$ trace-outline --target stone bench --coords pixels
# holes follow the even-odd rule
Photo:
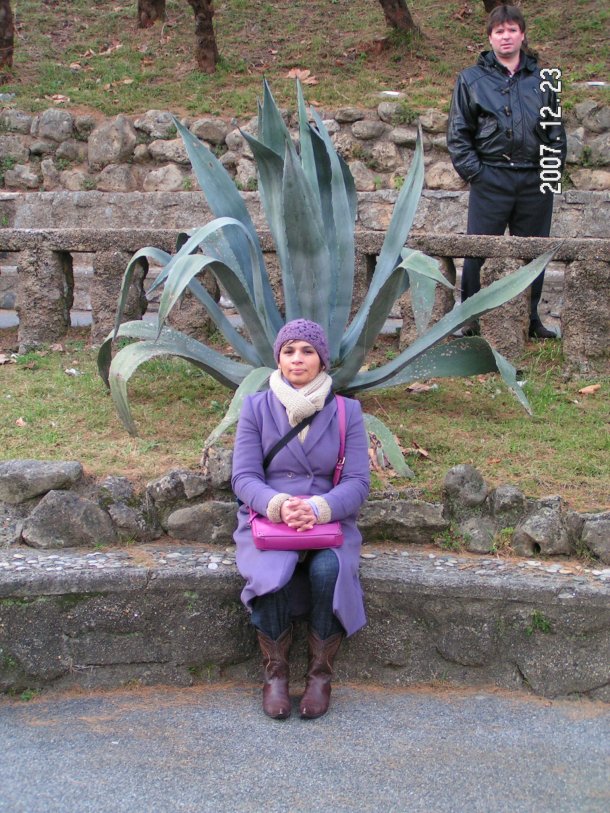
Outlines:
[[[187,685],[199,681],[256,678],[260,669],[255,635],[238,597],[242,583],[234,565],[234,549],[162,540],[152,544],[83,552],[79,550],[48,551],[18,548],[0,550],[0,690],[18,692],[31,688],[112,687],[134,683]],[[538,560],[512,560],[399,548],[388,545],[365,545],[361,571],[369,624],[344,645],[337,663],[339,680],[372,681],[390,686],[441,683],[450,686],[494,686],[552,697],[583,695],[610,702],[610,570],[587,571],[573,562],[557,566]],[[298,625],[293,675],[304,675],[304,628]]]

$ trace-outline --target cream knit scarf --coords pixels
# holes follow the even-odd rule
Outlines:
[[[322,409],[332,384],[332,379],[327,373],[321,372],[308,384],[297,390],[284,380],[279,370],[275,370],[269,378],[270,388],[285,408],[290,425],[294,427],[303,419]],[[310,428],[308,424],[298,435],[299,441],[304,442]]]

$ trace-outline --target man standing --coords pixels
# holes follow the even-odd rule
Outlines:
[[[542,71],[556,82],[543,79],[536,59],[527,52],[524,17],[516,6],[502,5],[493,9],[488,18],[487,31],[491,50],[482,52],[476,64],[460,73],[454,90],[448,124],[447,143],[452,162],[459,175],[470,184],[467,234],[503,235],[507,226],[511,235],[525,237],[547,237],[550,232],[554,191],[541,179],[541,156],[544,150],[557,157],[557,164],[563,169],[566,150],[566,138],[556,93],[560,88],[560,69]],[[555,333],[542,324],[537,311],[544,278],[544,272],[532,283],[529,336],[542,339],[555,338]],[[480,270],[484,262],[483,258],[465,258],[462,277],[462,301],[480,290]],[[478,333],[478,325],[473,323],[463,331],[466,336]]]

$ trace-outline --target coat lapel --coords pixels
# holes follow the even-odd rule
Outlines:
[[[337,408],[336,403],[336,399],[334,399],[328,404],[317,414],[312,423],[302,448],[305,455],[316,446],[336,414]]]
[[[276,427],[277,435],[270,440],[267,451],[271,449],[275,444],[279,440],[287,434],[292,428],[289,423],[285,408],[273,393],[269,390],[269,401],[270,411],[273,417]],[[301,466],[309,468],[309,465],[301,443],[297,436],[295,437],[285,445],[284,450],[288,451],[294,456]]]
[[[336,400],[334,399],[317,414],[310,425],[308,434],[303,445],[296,435],[284,448],[291,452],[297,461],[308,471],[311,467],[307,457],[308,452],[314,448],[336,414]],[[285,408],[273,393],[269,390],[269,405],[277,430],[277,436],[269,445],[269,449],[281,438],[290,431],[291,427],[288,420]]]

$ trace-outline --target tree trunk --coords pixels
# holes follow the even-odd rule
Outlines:
[[[506,4],[505,0],[483,0],[485,11],[489,13],[497,6]]]
[[[166,16],[166,0],[138,0],[137,8],[138,22],[138,27],[143,28],[151,27],[157,19],[164,20]]]
[[[214,73],[219,57],[213,26],[213,18],[214,12],[212,0],[187,0],[194,11],[196,26],[195,30],[196,46],[195,54],[197,63],[200,70],[206,73]]]
[[[11,68],[13,64],[14,34],[14,23],[10,0],[0,0],[0,72],[4,68]],[[1,72],[0,74],[0,83],[2,83]]]
[[[405,0],[379,0],[382,7],[387,23],[392,27],[404,31],[418,31],[418,27],[413,20]]]

